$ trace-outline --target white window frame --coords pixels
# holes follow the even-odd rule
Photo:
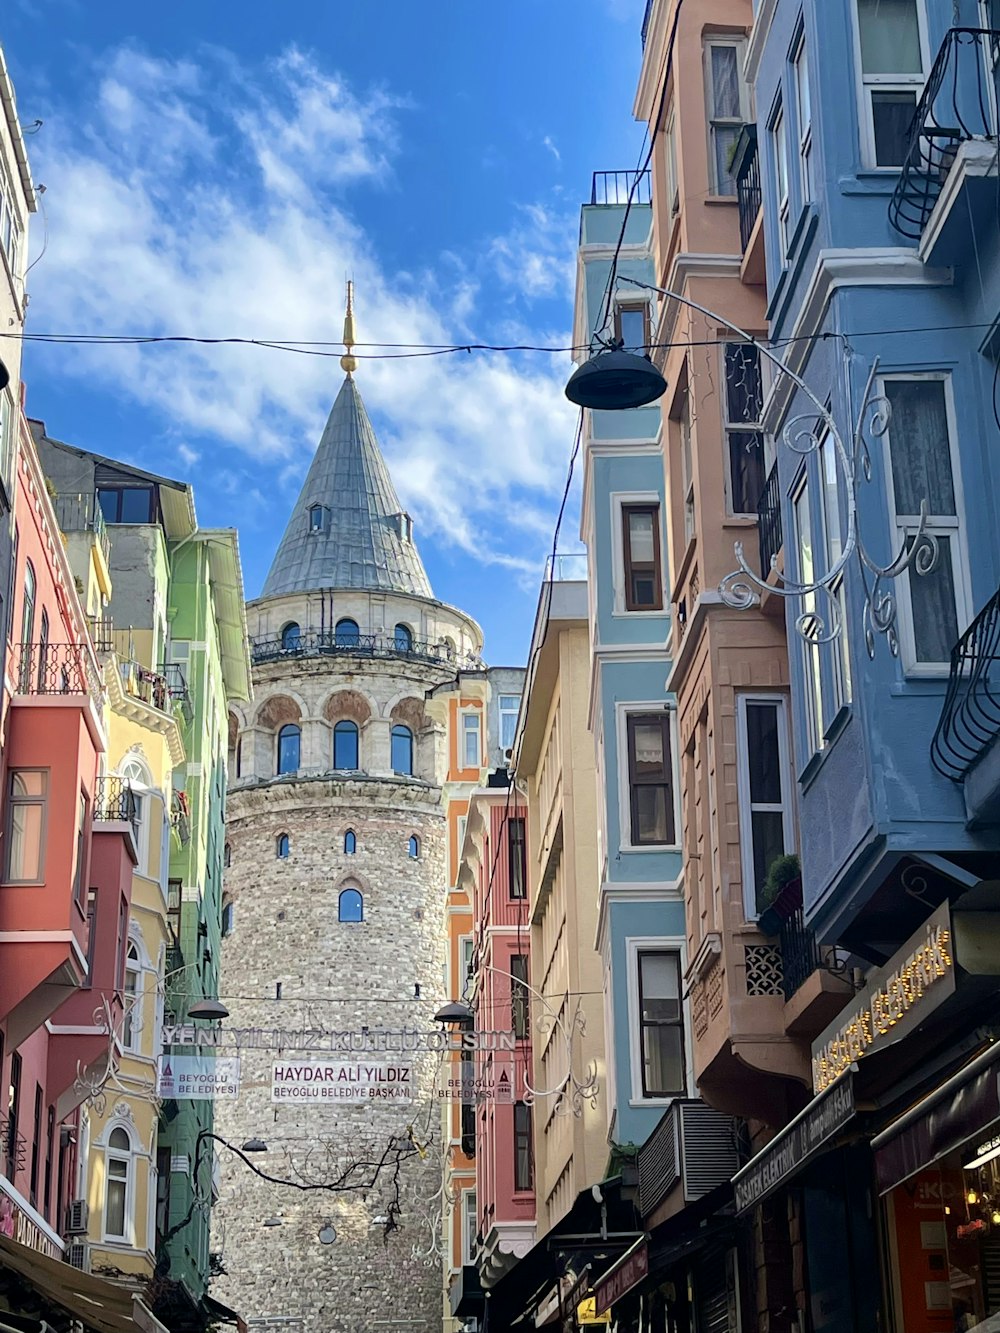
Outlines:
[[[0,391],[0,477],[9,495],[13,493],[15,422],[16,414],[12,395],[8,390]]]
[[[823,432],[817,451],[822,529],[822,544],[827,571],[831,570],[841,557],[844,540],[840,509],[841,464],[834,439],[828,432]],[[850,631],[846,593],[845,575],[843,571],[830,586],[830,592],[838,607],[840,616],[840,631],[833,646],[834,660],[834,697],[831,703],[830,716],[824,720],[827,729],[842,708],[851,703],[853,696],[853,682],[850,661]],[[832,515],[828,503],[830,492],[826,479],[826,461],[832,459],[835,481],[836,515]],[[835,551],[830,525],[835,516],[838,527]]]
[[[727,347],[747,345],[738,339],[731,339],[720,346],[720,370],[722,387],[721,400],[725,446],[725,477],[727,513],[729,517],[747,517],[757,519],[757,510],[736,510],[734,500],[735,490],[732,473],[732,450],[729,437],[731,433],[740,432],[745,433],[754,432],[760,436],[760,442],[763,484],[766,484],[769,471],[765,433],[761,421],[738,421],[730,419],[729,412],[727,365]],[[759,400],[761,413],[767,396],[767,382],[765,378],[765,364],[767,360],[757,348],[757,363],[760,388]]]
[[[458,937],[458,975],[454,989],[455,994],[459,997],[463,996],[467,987],[467,979],[472,975],[470,971],[474,955],[474,936],[470,934],[464,934]]]
[[[774,706],[778,714],[778,742],[782,792],[781,803],[758,803],[756,809],[763,812],[781,813],[785,854],[796,850],[794,814],[793,777],[788,722],[788,701],[785,695],[775,692],[752,692],[737,694],[737,785],[740,831],[741,868],[745,919],[750,923],[757,919],[752,817],[755,807],[751,799],[749,751],[747,728],[747,704]]]
[[[861,132],[861,149],[862,165],[865,170],[898,173],[901,166],[877,166],[872,102],[872,91],[899,92],[915,90],[914,109],[919,101],[931,66],[927,35],[927,24],[924,0],[915,0],[922,68],[920,75],[865,75],[863,71],[860,29],[860,19],[857,0],[851,0],[850,8],[855,52],[856,94]]]
[[[665,121],[664,138],[664,155],[666,191],[665,196],[671,219],[675,218],[680,213],[679,181],[676,146],[676,116],[674,106],[672,102]]]
[[[460,735],[461,751],[459,768],[464,771],[482,766],[482,720],[479,710],[465,709],[460,712]],[[467,738],[474,732],[478,739],[477,750],[477,761],[471,764],[467,762]],[[476,728],[470,728],[466,725],[470,720],[474,720]]]
[[[703,42],[703,61],[705,92],[705,111],[708,140],[710,196],[736,199],[735,179],[732,192],[722,192],[722,183],[718,178],[716,143],[716,131],[720,129],[739,128],[748,121],[748,91],[744,75],[746,44],[745,39],[719,34],[707,34]],[[735,118],[715,117],[714,112],[714,87],[712,67],[712,50],[718,47],[735,49],[739,100],[739,116]]]
[[[23,246],[24,228],[16,203],[15,187],[4,162],[0,159],[0,248],[17,295],[21,276],[19,270],[21,251]]]
[[[611,509],[613,605],[612,616],[633,620],[641,618],[663,618],[669,614],[667,602],[669,591],[666,563],[666,533],[664,529],[664,499],[658,492],[651,490],[639,491],[616,491],[611,493],[609,500]],[[663,605],[659,608],[628,610],[626,606],[624,533],[624,508],[631,505],[655,506],[657,510],[660,588]]]
[[[637,855],[670,853],[682,850],[679,738],[676,703],[662,698],[654,701],[617,703],[615,707],[615,727],[618,762],[619,851]],[[631,806],[628,761],[628,737],[627,722],[630,714],[669,713],[673,792],[675,841],[670,844],[633,844],[631,840]]]
[[[135,1248],[135,1220],[136,1162],[135,1129],[123,1120],[117,1118],[107,1126],[103,1146],[105,1169],[105,1188],[101,1211],[102,1242]],[[112,1233],[108,1229],[108,1182],[110,1178],[108,1170],[111,1157],[126,1163],[124,1214],[125,1234]],[[128,1135],[129,1147],[127,1152],[110,1146],[111,1133],[120,1128]]]
[[[928,514],[925,531],[932,536],[948,536],[951,540],[957,633],[961,636],[973,618],[970,569],[967,542],[967,522],[961,471],[951,372],[945,371],[915,371],[894,373],[878,376],[875,393],[884,396],[886,383],[917,381],[943,383],[946,419],[949,437],[949,453],[956,512],[955,516]],[[917,663],[910,588],[910,577],[921,577],[909,568],[900,577],[897,603],[901,662],[906,675],[918,678],[938,678],[950,674],[950,659],[937,663]],[[884,435],[883,454],[890,527],[894,549],[898,549],[905,536],[916,531],[920,515],[898,515],[896,509],[890,450],[892,425],[891,418]]]
[[[463,1267],[476,1265],[476,1256],[474,1242],[478,1229],[477,1224],[478,1216],[476,1193],[476,1188],[467,1189],[463,1188],[461,1192],[461,1258]],[[472,1214],[470,1218],[470,1195],[471,1200]]]
[[[677,419],[682,479],[682,501],[684,508],[684,545],[685,549],[695,537],[697,529],[695,510],[695,489],[693,460],[694,456],[693,425],[690,396],[691,390],[689,385],[684,394],[683,406]],[[616,569],[620,562],[616,560]]]
[[[130,1054],[138,1054],[141,1049],[141,1038],[143,1026],[144,974],[142,951],[138,942],[131,937],[127,940],[123,988],[123,1004],[127,1006],[123,1014],[122,1029],[122,1046],[124,1051]],[[130,991],[127,984],[130,975],[135,977],[135,987]],[[134,958],[130,957],[130,951],[134,951]],[[130,1035],[126,1041],[126,1031]]]
[[[807,468],[802,473],[791,493],[792,534],[794,543],[795,577],[799,583],[811,583],[815,580],[817,558],[815,524],[812,512],[812,499]],[[803,768],[813,756],[824,748],[824,695],[822,685],[822,666],[820,646],[796,634],[801,644],[801,657],[805,687],[802,694],[805,705],[805,712],[807,753],[803,756]],[[798,514],[800,501],[804,501],[804,511],[808,517],[812,566],[809,578],[804,577],[801,562],[801,541]],[[801,615],[816,611],[816,593],[802,595],[797,599]]]
[[[517,719],[519,715],[522,695],[499,693],[498,698],[498,710],[501,753],[505,755],[507,749],[513,749],[513,744],[516,737],[516,729]],[[511,738],[511,746],[504,746],[504,719],[511,716],[514,718],[514,734]],[[504,700],[516,699],[516,707],[512,709],[503,707]]]
[[[804,29],[800,33],[792,55],[792,68],[795,96],[795,105],[798,133],[801,201],[804,206],[813,200],[812,164],[812,90],[808,62],[808,53]]]
[[[774,177],[777,227],[779,247],[779,260],[782,267],[787,263],[791,231],[787,119],[783,103],[780,99],[776,102],[768,127],[769,139]]]
[[[3,862],[2,868],[3,872],[2,882],[6,885],[41,885],[45,883],[50,812],[50,799],[52,788],[49,769],[26,766],[11,766],[7,771],[5,779],[6,812],[3,824],[6,844],[2,850]],[[14,851],[13,824],[15,806],[36,806],[41,808],[41,819],[38,837],[38,859],[37,875],[29,878],[14,878],[11,873],[13,869],[12,859]],[[12,793],[14,776],[19,773],[38,773],[43,777],[43,790],[41,795],[15,799]]]
[[[154,799],[163,802],[162,793],[154,787],[151,771],[143,758],[136,754],[132,754],[120,765],[120,775],[130,782],[134,795],[140,800],[140,813],[137,843],[138,864],[136,868],[142,876],[149,878],[150,839]]]
[[[671,1105],[673,1101],[686,1096],[695,1085],[693,1066],[693,1046],[691,1037],[689,1005],[684,998],[684,980],[687,964],[686,941],[683,936],[658,937],[654,936],[626,937],[626,952],[629,1058],[630,1107],[663,1107]],[[679,956],[679,963],[685,1066],[685,1091],[668,1097],[650,1097],[643,1094],[639,982],[639,953],[676,952]]]

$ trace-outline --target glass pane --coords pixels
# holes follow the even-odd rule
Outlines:
[[[620,335],[626,349],[641,351],[645,350],[646,343],[645,330],[645,310],[637,309],[621,308],[618,312]]]
[[[39,797],[44,796],[46,775],[41,771],[21,770],[12,773],[11,786],[11,794],[16,797]]]
[[[861,42],[863,74],[920,74],[922,70],[917,9],[917,0],[858,0],[858,12]]]
[[[713,118],[737,118],[741,117],[740,90],[737,47],[717,45],[711,48],[711,58],[713,93]]]
[[[644,1020],[657,1019],[665,1021],[680,1019],[680,984],[678,960],[676,954],[656,953],[642,953],[639,957],[640,981],[642,1000],[642,1016]]]
[[[735,147],[742,128],[738,125],[713,127],[716,162],[716,193],[721,196],[733,196],[736,192],[736,183],[732,168],[732,164]]]
[[[877,166],[898,167],[904,165],[909,147],[909,130],[916,104],[916,92],[896,92],[872,90],[872,109]]]
[[[647,785],[634,788],[635,802],[636,826],[633,830],[633,840],[640,844],[664,844],[672,841],[672,822],[667,797],[667,787],[660,785]]]
[[[479,717],[467,715],[463,719],[464,749],[464,768],[479,767],[480,758],[479,735]]]
[[[393,771],[399,774],[406,775],[412,774],[412,737],[407,728],[398,727],[393,729],[391,740],[391,754]]]
[[[359,628],[356,622],[348,618],[337,623],[335,634],[335,641],[337,646],[357,646],[359,642]]]
[[[109,1178],[107,1185],[106,1230],[109,1235],[120,1236],[125,1236],[125,1216],[126,1180],[115,1178],[114,1169],[116,1164],[113,1160],[108,1163]]]
[[[809,127],[811,122],[811,106],[807,59],[804,43],[799,52],[795,67],[798,104],[799,132],[801,138]]]
[[[664,738],[664,729],[660,719],[647,722],[636,720],[633,724],[634,777],[650,777],[655,778],[663,776],[665,771]]]
[[[911,566],[908,575],[917,663],[947,663],[959,633],[956,612],[952,541],[949,537],[938,535],[938,555],[935,567],[929,574],[920,575]]]
[[[119,492],[115,490],[100,489],[97,494],[99,506],[107,523],[118,523],[118,510]]]
[[[683,1051],[680,1026],[656,1026],[643,1028],[644,1087],[647,1095],[666,1094],[682,1091],[684,1086]]]
[[[780,761],[779,728],[779,708],[773,704],[748,702],[746,706],[746,725],[750,794],[751,802],[755,804],[780,804],[782,800],[782,779]]]
[[[774,859],[784,853],[783,818],[781,812],[770,812],[754,811],[751,816],[753,850],[755,899],[758,912],[764,907],[760,895],[770,866]]]
[[[761,417],[763,405],[763,393],[759,349],[753,345],[742,343],[731,343],[726,345],[725,356],[727,419],[731,424],[738,425],[758,423]]]
[[[821,460],[827,563],[827,569],[831,569],[841,555],[842,550],[838,484],[839,484],[836,446],[828,435],[821,444]]]
[[[517,711],[501,712],[501,747],[504,751],[513,747],[516,733]]]
[[[732,497],[731,501],[733,514],[756,514],[766,478],[765,470],[763,437],[759,432],[729,431],[728,435]]]
[[[804,486],[794,501],[794,508],[798,554],[798,578],[800,583],[809,583],[813,581],[814,571],[808,489]]]
[[[119,1127],[113,1130],[109,1138],[109,1143],[110,1147],[121,1150],[129,1151],[131,1146],[128,1134],[124,1129]],[[108,1169],[114,1173],[112,1169],[116,1165],[121,1167],[121,1174],[126,1175],[126,1168],[124,1163],[112,1161]]]
[[[896,513],[901,516],[919,514],[921,500],[926,499],[930,514],[956,515],[956,506],[950,453],[944,382],[940,380],[890,380],[885,383],[885,394],[892,408],[889,429],[889,440]]]
[[[300,735],[298,727],[282,728],[279,739],[278,770],[279,774],[295,772],[299,769],[300,749]]]
[[[121,515],[120,522],[124,524],[136,524],[150,522],[152,491],[146,488],[124,488],[121,493]]]
[[[630,553],[631,560],[636,563],[654,563],[654,529],[652,511],[629,511],[627,516]]]
[[[36,880],[40,878],[42,826],[44,806],[40,804],[13,804],[11,808],[11,835],[9,877],[13,880]]]
[[[777,180],[777,192],[779,200],[786,200],[788,193],[788,175],[786,134],[784,116],[780,115],[774,123],[772,132]]]
[[[358,732],[355,725],[348,723],[337,723],[334,734],[334,769],[358,769]]]
[[[633,572],[630,583],[630,589],[629,602],[634,609],[659,607],[659,601],[657,594],[655,574],[651,572]]]

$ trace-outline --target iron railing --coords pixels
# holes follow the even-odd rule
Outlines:
[[[651,204],[651,171],[647,169],[640,172],[629,170],[594,172],[592,179],[591,205],[626,205],[630,200],[634,204]]]
[[[646,0],[646,4],[641,29],[641,41],[643,50],[645,50],[654,0]]]
[[[186,676],[182,666],[176,663],[167,663],[162,666],[162,674],[166,682],[169,696],[171,701],[180,707],[186,721],[190,723],[193,716],[193,710]]]
[[[137,827],[139,820],[139,813],[135,797],[129,779],[113,775],[107,775],[97,778],[94,802],[94,820],[101,822],[127,822]]]
[[[351,631],[300,629],[294,634],[285,633],[252,637],[250,641],[251,658],[255,665],[291,657],[305,657],[335,655],[349,655],[367,657],[392,657],[425,662],[464,666],[480,665],[479,659],[471,655],[457,654],[449,645],[412,638],[406,639],[392,635],[365,634]]]
[[[27,1141],[16,1129],[16,1121],[7,1116],[0,1116],[0,1161],[2,1161],[5,1176],[12,1182],[16,1173],[24,1169],[27,1161]]]
[[[166,677],[131,660],[121,660],[119,666],[124,690],[129,695],[139,699],[160,711],[168,713],[171,711],[171,696]]]
[[[190,813],[186,793],[174,789],[171,794],[171,821],[178,834],[179,839],[182,845],[186,845],[190,840]]]
[[[106,561],[110,559],[110,540],[104,516],[94,493],[57,493],[53,498],[53,504],[59,526],[64,533],[83,531],[92,531],[100,545]]]
[[[995,140],[997,132],[996,110],[998,91],[1000,30],[955,27],[948,32],[939,51],[911,123],[908,148],[898,183],[889,205],[890,224],[907,239],[919,240],[941,193],[961,143],[974,139]]]
[[[1000,590],[997,591],[952,648],[949,679],[941,714],[930,747],[932,762],[939,773],[960,783],[1000,734]]]
[[[585,582],[588,577],[588,558],[586,553],[558,553],[554,557],[550,554],[546,559],[543,578],[543,582]]]
[[[801,899],[801,887],[799,887],[799,904],[782,920],[779,932],[779,940],[782,962],[782,987],[786,1001],[790,999],[813,972],[822,965],[822,956],[814,934],[805,924]]]
[[[90,651],[90,644],[59,644],[40,642],[15,644],[13,651],[13,672],[16,683],[16,693],[23,695],[83,695],[97,699],[101,692],[101,685]]]
[[[88,616],[87,621],[90,634],[95,651],[99,653],[109,653],[115,650],[114,626],[112,618]]]
[[[761,577],[766,581],[773,566],[773,560],[782,549],[783,541],[779,480],[777,463],[775,461],[769,472],[757,504],[758,522],[758,535]]]
[[[743,126],[736,148],[733,162],[738,203],[741,246],[743,253],[747,250],[753,229],[761,209],[762,197],[757,127],[753,122]]]

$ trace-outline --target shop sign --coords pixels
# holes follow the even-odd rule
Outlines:
[[[736,1210],[739,1215],[753,1207],[780,1185],[828,1142],[853,1117],[855,1109],[852,1078],[839,1082],[811,1104],[744,1168],[733,1177],[733,1184]]]
[[[607,1325],[610,1321],[610,1312],[606,1311],[599,1315],[596,1314],[596,1298],[592,1296],[582,1301],[577,1308],[576,1319],[578,1325]]]
[[[158,1096],[169,1099],[234,1099],[238,1097],[240,1078],[240,1059],[233,1057],[217,1057],[202,1054],[186,1056],[164,1055],[160,1057],[158,1071]]]
[[[190,1024],[164,1025],[162,1029],[163,1047],[190,1046],[201,1048],[234,1048],[238,1050],[310,1051],[358,1055],[407,1053],[419,1051],[442,1052],[494,1051],[514,1052],[518,1046],[514,1032],[506,1030],[459,1031],[425,1030],[405,1027],[394,1029],[364,1027],[359,1030],[240,1028]]]
[[[599,1281],[595,1289],[595,1313],[599,1315],[610,1309],[615,1302],[646,1278],[649,1270],[648,1249],[645,1239],[620,1259],[618,1264],[606,1273]]]
[[[16,1242],[53,1259],[62,1259],[63,1251],[18,1202],[5,1192],[0,1181],[0,1234]]]
[[[459,1101],[465,1103],[513,1104],[514,1100],[514,1067],[510,1062],[494,1063],[487,1068],[476,1071],[465,1063],[451,1066],[448,1077],[440,1076],[434,1090],[437,1101]]]
[[[412,1099],[412,1070],[411,1066],[329,1062],[282,1061],[273,1064],[271,1102],[276,1103],[371,1103],[380,1102],[409,1103]]]
[[[870,976],[856,1000],[812,1045],[813,1092],[822,1093],[854,1063],[873,1050],[884,1048],[910,1033],[956,990],[949,905],[945,902],[886,965]]]

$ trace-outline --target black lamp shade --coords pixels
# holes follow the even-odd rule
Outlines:
[[[565,389],[566,397],[576,405],[596,410],[625,410],[649,404],[660,398],[666,391],[666,381],[648,357],[629,352],[620,347],[598,352],[574,372]]]
[[[474,1015],[470,1006],[461,1001],[453,1001],[445,1004],[442,1008],[438,1010],[434,1017],[435,1022],[448,1025],[461,1024],[471,1024],[474,1020]]]
[[[242,1151],[246,1153],[262,1153],[267,1152],[267,1145],[263,1140],[258,1137],[253,1137],[242,1143]]]
[[[217,999],[207,998],[195,1002],[187,1010],[188,1018],[217,1020],[229,1017],[229,1010]]]

